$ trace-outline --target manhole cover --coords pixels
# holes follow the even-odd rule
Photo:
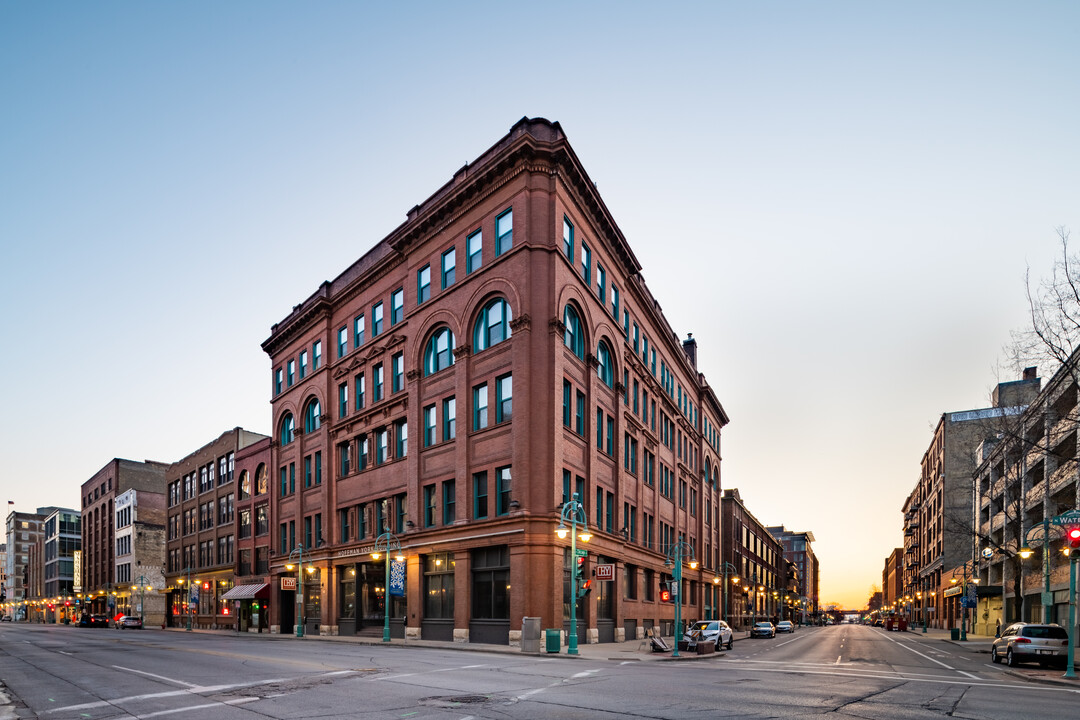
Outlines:
[[[491,698],[485,695],[461,695],[459,696],[435,697],[425,699],[421,701],[422,705],[447,708],[457,707],[461,705],[485,703]]]

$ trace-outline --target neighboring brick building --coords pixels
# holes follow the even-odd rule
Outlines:
[[[269,631],[270,569],[270,555],[272,536],[270,525],[270,438],[265,438],[236,451],[235,461],[236,483],[236,584],[225,599],[233,601],[234,609],[239,611],[238,620],[240,630],[256,632]]]
[[[42,536],[45,517],[57,508],[50,507],[37,508],[37,513],[29,513],[10,511],[6,520],[7,551],[6,562],[6,597],[11,609],[12,617],[16,620],[28,618],[26,601],[31,599],[29,589],[31,554],[31,549]]]
[[[1032,374],[1019,381],[998,384],[993,393],[991,407],[977,410],[943,413],[937,424],[930,445],[922,458],[920,480],[904,502],[904,567],[900,596],[914,599],[913,619],[923,620],[923,603],[928,626],[944,628],[960,628],[963,614],[960,605],[965,563],[969,577],[978,559],[975,555],[975,521],[972,503],[976,453],[983,440],[995,436],[1007,418],[1018,416],[1038,392],[1040,381]],[[985,585],[977,589],[980,598],[996,593],[1000,603],[1000,589]],[[955,578],[962,581],[957,585],[950,581]]]
[[[732,564],[739,582],[729,580],[731,596],[729,623],[736,627],[748,628],[756,619],[779,619],[782,595],[785,589],[786,567],[782,544],[745,506],[737,488],[724,490],[721,502],[722,553],[721,560]]]
[[[903,596],[903,580],[905,552],[903,548],[897,548],[886,558],[882,576],[883,598],[883,610],[889,611],[896,609]]]
[[[554,537],[560,507],[578,492],[593,532],[587,567],[614,565],[614,580],[597,582],[583,606],[578,634],[583,642],[633,637],[674,612],[656,599],[667,548],[681,537],[694,546],[702,567],[685,573],[685,617],[716,614],[719,592],[712,580],[718,556],[720,430],[729,419],[696,365],[696,342],[680,342],[642,278],[640,265],[556,122],[522,119],[506,136],[408,214],[405,223],[275,325],[263,346],[272,361],[274,441],[271,451],[272,630],[291,632],[297,619],[288,558],[301,544],[310,563],[303,608],[308,633],[381,633],[385,608],[384,561],[371,558],[375,537],[388,529],[401,542],[406,564],[404,596],[392,598],[393,635],[506,644],[518,640],[523,616],[540,617],[544,627],[561,624],[569,613],[569,543]]]
[[[118,495],[133,489],[148,495],[163,493],[166,464],[153,461],[140,462],[122,459],[113,459],[81,486],[82,509],[81,514],[82,537],[81,590],[76,587],[76,595],[82,598],[82,612],[115,614],[117,610],[117,599],[121,589],[116,580],[115,527],[115,500]]]
[[[801,532],[789,531],[783,525],[766,529],[782,543],[785,559],[794,564],[796,571],[797,584],[793,591],[799,596],[799,621],[804,622],[816,617],[819,609],[819,592],[818,561],[812,547],[815,540],[812,532],[806,531]]]
[[[165,622],[170,626],[186,625],[189,619],[193,627],[205,628],[234,627],[233,604],[223,596],[234,586],[236,573],[235,472],[235,456],[237,452],[268,437],[236,427],[223,433],[216,439],[168,467],[162,485],[167,501],[165,577],[168,593]]]
[[[164,574],[166,511],[164,494],[157,492],[147,492],[131,489],[118,495],[115,501],[115,578],[118,591],[116,612],[140,616],[146,626],[161,626],[165,618],[165,578]]]

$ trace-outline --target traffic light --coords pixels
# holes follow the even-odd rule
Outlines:
[[[664,603],[672,603],[672,594],[670,588],[670,584],[666,582],[661,582],[660,587],[660,601]]]
[[[1067,527],[1066,532],[1066,540],[1070,550],[1075,550],[1080,549],[1080,526],[1074,526]]]
[[[579,557],[576,559],[575,572],[575,583],[578,590],[577,598],[580,599],[585,597],[591,590],[593,581],[591,578],[586,579],[585,574],[585,557]]]

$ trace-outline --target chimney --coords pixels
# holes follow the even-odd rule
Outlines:
[[[695,369],[697,368],[696,358],[697,354],[697,346],[696,341],[692,338],[692,333],[688,333],[688,338],[682,342],[684,352],[690,361],[690,362]]]
[[[1036,379],[1037,375],[1037,367],[1027,367],[1023,371],[1022,379],[1025,381],[1032,380]]]

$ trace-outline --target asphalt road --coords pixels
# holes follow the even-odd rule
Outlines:
[[[149,718],[168,717],[180,720],[257,720],[261,718],[539,718],[804,718],[817,717],[893,719],[942,718],[1065,718],[1080,715],[1080,687],[1057,687],[1012,676],[983,656],[915,636],[850,625],[808,629],[774,639],[741,640],[725,655],[701,661],[660,662],[623,652],[627,659],[576,658],[360,644],[278,636],[235,636],[153,630],[134,631],[6,624],[0,628],[0,680],[14,700],[16,716],[54,719]]]

